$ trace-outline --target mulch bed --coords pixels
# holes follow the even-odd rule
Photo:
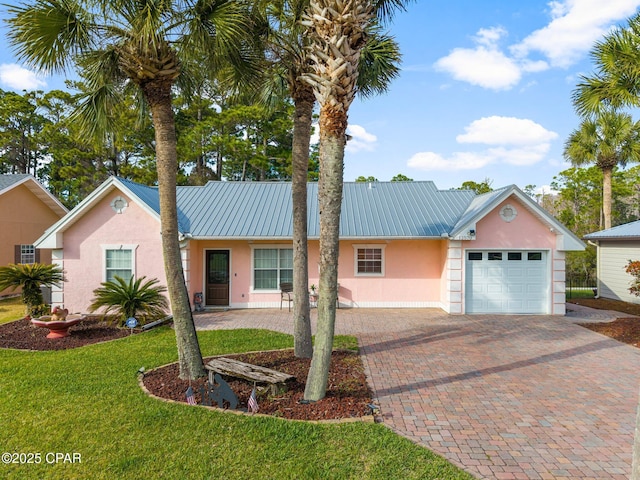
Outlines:
[[[69,328],[70,336],[58,339],[50,339],[46,338],[49,332],[46,328],[35,327],[29,320],[23,319],[0,325],[0,348],[8,348],[34,350],[61,350],[81,347],[87,345],[112,340],[130,335],[130,330],[117,328],[97,317],[87,317],[87,319]]]
[[[273,397],[267,392],[258,395],[259,413],[290,419],[307,420],[332,420],[362,417],[370,414],[371,393],[367,385],[361,358],[357,353],[348,351],[333,351],[328,386],[326,397],[315,403],[301,404],[310,363],[310,359],[299,359],[294,357],[292,350],[274,351],[225,356],[245,362],[262,366],[295,376],[295,380],[288,383],[288,388],[286,392]],[[186,403],[186,392],[191,382],[178,379],[179,370],[176,363],[146,373],[143,380],[145,387],[156,396]],[[246,409],[253,386],[250,382],[237,379],[227,379],[228,384],[237,396],[240,404],[237,408]],[[191,383],[198,405],[201,401],[200,388],[205,384],[206,378]]]
[[[581,323],[580,325],[591,330],[602,334],[624,343],[632,345],[640,348],[640,318],[619,318],[612,322],[600,323]]]

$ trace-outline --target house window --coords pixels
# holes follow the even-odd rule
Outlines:
[[[19,264],[32,264],[36,263],[36,250],[33,245],[20,245],[20,253]]]
[[[286,282],[293,282],[293,249],[289,248],[255,248],[253,257],[254,269],[254,290],[278,290],[280,284]]]
[[[116,276],[117,276],[128,282],[134,275],[134,248],[105,248],[105,281],[113,281]]]
[[[355,251],[355,275],[364,276],[380,276],[384,275],[384,246],[376,245],[354,245]]]

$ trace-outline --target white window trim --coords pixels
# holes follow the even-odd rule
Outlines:
[[[255,289],[255,256],[254,251],[264,249],[289,249],[293,250],[293,244],[257,244],[255,245],[250,245],[251,253],[251,278],[250,293],[280,293],[280,289]],[[278,265],[278,271],[280,269]]]
[[[386,263],[385,258],[386,257],[385,252],[386,244],[353,244],[354,254],[354,276],[361,277],[385,277],[385,267]],[[381,273],[358,273],[358,249],[381,249]]]
[[[132,276],[136,279],[136,251],[139,245],[137,244],[101,244],[102,254],[102,282],[106,282],[106,250],[128,250],[132,251]]]

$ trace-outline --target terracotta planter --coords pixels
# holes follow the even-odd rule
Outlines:
[[[37,319],[31,319],[32,324],[38,327],[49,329],[49,333],[46,337],[51,339],[62,338],[70,335],[68,331],[70,327],[80,322],[87,317],[84,315],[74,314],[76,315],[70,315],[63,321],[47,321],[52,317],[48,316],[43,316]]]

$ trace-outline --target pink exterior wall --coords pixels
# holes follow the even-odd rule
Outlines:
[[[557,240],[556,233],[534,215],[515,197],[511,196],[486,215],[476,226],[476,240],[462,242],[463,258],[466,250],[495,248],[521,250],[534,249],[547,251],[548,270],[551,278],[551,291],[549,295],[549,311],[555,315],[565,315],[565,267],[564,252],[556,250]],[[500,215],[501,209],[508,203],[517,210],[517,216],[510,222],[506,222]],[[459,309],[464,312],[463,304]],[[461,299],[464,304],[464,294]],[[464,288],[464,278],[462,284]]]
[[[0,196],[0,266],[15,262],[15,245],[31,245],[53,224],[61,218],[38,198],[24,185],[18,185]],[[40,263],[51,264],[51,252],[43,249],[40,253]],[[0,291],[0,295],[10,294],[20,290],[8,290]]]
[[[556,234],[525,208],[515,197],[511,197],[476,224],[476,239],[471,241],[437,240],[341,241],[339,264],[339,299],[341,306],[364,307],[437,307],[452,313],[464,313],[464,258],[466,249],[540,249],[548,251],[549,271],[553,278],[550,299],[553,314],[564,314],[564,252],[556,251]],[[54,303],[64,305],[72,311],[86,312],[94,291],[104,279],[104,245],[135,245],[135,275],[161,279],[161,284],[166,284],[162,259],[159,221],[132,201],[122,214],[115,213],[109,203],[118,195],[126,197],[115,189],[64,232],[64,251],[53,251],[55,261],[63,266],[68,280],[63,291],[54,296]],[[192,240],[183,244],[183,260],[190,301],[196,292],[205,292],[205,268],[206,250],[230,250],[230,306],[236,308],[271,308],[280,306],[280,294],[278,290],[266,292],[253,290],[252,251],[257,247],[291,248],[291,241],[214,241]],[[355,246],[380,246],[384,253],[384,276],[360,276],[355,273]],[[309,241],[309,284],[318,284],[319,242]],[[498,213],[506,202],[517,208],[517,217],[511,222],[505,222]]]
[[[386,242],[366,242],[342,241],[340,245],[339,272],[339,300],[341,305],[359,307],[419,307],[440,307],[441,275],[444,265],[442,241],[397,240]],[[280,295],[278,291],[262,292],[253,290],[252,247],[271,246],[282,248],[291,248],[291,242],[201,241],[190,241],[189,255],[191,262],[189,269],[191,300],[195,292],[204,291],[204,272],[205,252],[209,249],[230,249],[230,303],[233,308],[259,308],[280,307]],[[355,253],[354,245],[379,245],[384,248],[385,276],[356,276],[354,259]],[[319,243],[312,240],[309,244],[309,285],[318,283]]]
[[[134,255],[134,268],[137,277],[144,275],[148,278],[158,278],[162,284],[166,285],[161,248],[161,242],[159,221],[118,191],[114,190],[66,230],[63,235],[63,256],[58,261],[64,267],[66,279],[61,296],[54,297],[54,303],[63,305],[73,312],[86,312],[93,296],[93,292],[105,279],[104,246],[137,245]],[[119,195],[127,199],[129,205],[120,215],[110,207],[110,202]]]

